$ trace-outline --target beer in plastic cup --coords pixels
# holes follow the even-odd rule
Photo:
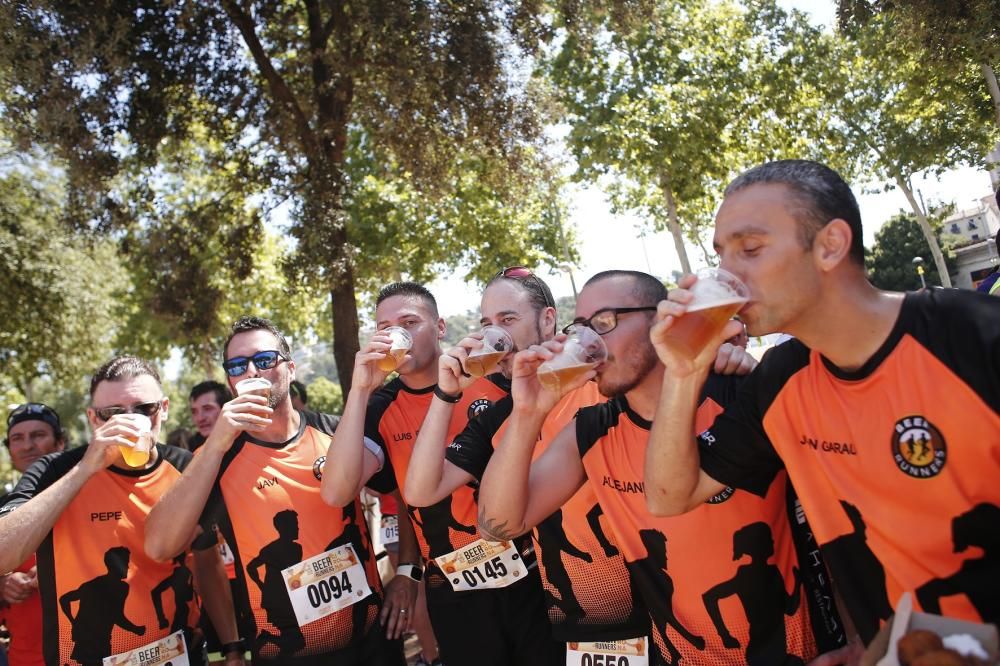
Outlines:
[[[240,381],[235,384],[235,389],[238,396],[248,394],[259,395],[265,398],[269,407],[272,384],[270,381],[262,377],[252,377]],[[271,414],[264,411],[252,411],[253,414],[269,419],[271,418]]]
[[[132,447],[119,445],[119,449],[126,464],[133,468],[140,468],[146,465],[149,459],[152,446],[151,423],[150,418],[142,414],[125,414],[140,434]]]
[[[607,358],[607,349],[599,334],[586,326],[575,326],[564,344],[563,350],[552,359],[541,364],[537,371],[538,380],[549,390],[560,392],[563,385],[572,381],[595,367]]]
[[[725,325],[743,306],[749,299],[749,292],[746,286],[736,277],[727,271],[717,268],[701,269],[697,274],[698,279],[689,289],[695,297],[688,305],[686,312],[675,320],[665,335],[676,345],[682,348],[690,358],[696,357],[709,342],[713,340]]]
[[[468,374],[477,377],[482,377],[495,372],[498,364],[513,348],[513,342],[506,330],[497,326],[486,326],[481,330],[483,346],[471,351],[465,362],[465,369]]]
[[[387,372],[392,372],[401,364],[406,354],[412,347],[413,342],[411,336],[408,331],[401,327],[395,326],[384,328],[381,332],[389,335],[392,339],[390,349],[386,352],[386,356],[376,363],[377,369]]]

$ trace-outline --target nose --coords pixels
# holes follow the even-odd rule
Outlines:
[[[260,373],[254,363],[252,359],[248,359],[247,364],[248,362],[246,375],[249,377],[259,377]]]

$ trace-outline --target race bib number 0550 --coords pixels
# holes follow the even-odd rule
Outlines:
[[[464,591],[507,587],[528,575],[519,551],[508,541],[492,542],[481,539],[453,552],[434,559],[448,579],[455,591]]]
[[[158,666],[169,663],[173,666],[190,666],[185,642],[182,631],[178,631],[157,641],[128,652],[104,658],[102,662],[103,666]]]
[[[298,624],[303,626],[360,601],[372,593],[362,564],[356,555],[352,546],[348,545],[319,554],[285,569],[282,573]]]
[[[614,641],[567,643],[566,666],[648,666],[649,662],[646,637]]]

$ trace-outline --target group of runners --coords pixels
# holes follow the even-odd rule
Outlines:
[[[444,351],[445,325],[433,295],[423,285],[397,281],[380,290],[374,313],[376,331],[356,356],[341,417],[294,408],[295,363],[285,336],[263,316],[240,317],[220,352],[227,381],[194,453],[156,443],[143,464],[127,464],[144,436],[156,442],[171,407],[154,366],[135,356],[116,357],[94,372],[90,390],[90,444],[64,451],[57,414],[44,405],[25,405],[9,413],[7,443],[12,455],[38,453],[0,509],[0,571],[16,605],[34,595],[36,622],[12,626],[13,645],[32,646],[44,664],[202,663],[198,614],[209,615],[226,663],[335,664],[405,664],[401,638],[427,616],[422,659],[454,666],[504,664],[854,664],[906,593],[924,610],[983,623],[1000,618],[1000,301],[985,294],[939,288],[903,294],[878,290],[866,279],[860,213],[851,189],[837,173],[814,161],[788,160],[758,165],[728,185],[712,237],[722,267],[746,285],[737,318],[702,328],[693,342],[679,332],[701,312],[697,276],[685,276],[675,290],[640,270],[609,270],[590,277],[578,295],[573,322],[558,322],[550,287],[527,266],[500,269],[481,293],[481,330]],[[361,499],[365,487],[398,504],[395,573],[383,585]],[[602,353],[554,382],[544,371],[589,335]],[[754,337],[780,331],[792,336],[757,362],[733,339],[745,332]],[[244,379],[266,380],[264,391],[241,391]],[[47,427],[54,433],[50,444],[30,433]]]

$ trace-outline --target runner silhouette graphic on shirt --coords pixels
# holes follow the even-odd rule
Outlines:
[[[591,510],[587,514],[587,521],[595,537],[602,548],[606,557],[610,558],[618,555],[619,551],[606,535],[600,523],[600,518],[603,514],[603,510],[600,503],[595,503]]]
[[[546,536],[545,547],[541,549],[542,563],[547,579],[556,589],[560,595],[557,599],[549,590],[545,590],[547,605],[558,607],[570,622],[578,621],[587,615],[578,601],[573,590],[571,580],[562,561],[562,553],[592,564],[593,560],[590,554],[576,547],[567,537],[562,527],[562,510],[558,509],[538,526],[539,533]]]
[[[643,560],[639,560],[629,567],[632,589],[642,589],[644,585],[635,575],[635,571],[648,571],[654,576],[653,584],[657,594],[647,596],[647,600],[656,630],[663,641],[669,654],[669,662],[676,665],[683,657],[668,636],[667,627],[671,626],[687,641],[699,651],[705,649],[705,639],[692,633],[679,620],[674,613],[672,606],[674,587],[673,581],[667,572],[667,539],[661,532],[651,529],[644,529],[639,532],[640,539],[646,549],[647,555]],[[657,597],[655,604],[652,597]]]
[[[126,581],[131,552],[125,547],[112,547],[103,555],[107,573],[85,582],[77,589],[63,594],[59,600],[60,608],[72,625],[71,637],[74,642],[71,658],[86,666],[101,664],[104,657],[112,656],[111,638],[113,630],[116,625],[138,636],[144,635],[146,628],[130,621],[125,615],[125,606],[129,591],[129,585]],[[72,612],[72,602],[78,602],[76,616]]]
[[[420,526],[431,553],[435,553],[437,556],[452,552],[455,548],[450,539],[449,528],[471,535],[477,534],[476,526],[467,526],[456,520],[452,512],[452,497],[449,495],[437,503],[430,506],[417,509],[409,507],[409,513],[413,522]]]
[[[740,643],[727,628],[719,606],[721,600],[735,595],[742,605],[749,625],[749,640],[745,650],[746,661],[750,666],[789,665],[800,665],[804,663],[801,658],[787,653],[784,617],[794,615],[800,605],[800,586],[797,569],[793,569],[795,580],[792,593],[786,593],[786,584],[779,568],[767,562],[774,554],[774,542],[770,528],[765,522],[756,522],[740,529],[733,534],[733,558],[735,562],[748,555],[750,563],[739,566],[734,577],[711,588],[703,596],[706,609],[725,647],[731,649],[740,648]]]
[[[940,614],[940,598],[955,595],[965,595],[985,622],[996,622],[1000,615],[1000,508],[993,504],[981,503],[952,520],[952,536],[955,553],[965,552],[971,546],[984,550],[983,557],[965,560],[956,572],[946,578],[932,579],[916,590],[917,599],[925,612]]]
[[[371,556],[370,545],[358,524],[356,503],[352,502],[342,508],[342,516],[345,523],[342,533],[327,545],[325,551],[352,544],[361,563],[367,562]],[[364,634],[368,620],[369,612],[373,604],[377,606],[380,602],[374,593],[362,601],[355,602],[352,606],[352,639],[358,639]]]
[[[839,536],[822,547],[833,580],[849,581],[854,584],[842,584],[839,590],[845,601],[857,630],[864,641],[871,641],[878,631],[882,620],[887,620],[893,612],[888,600],[885,571],[881,563],[868,546],[866,540],[866,525],[859,510],[853,505],[841,499],[841,504],[854,529],[852,533]]]
[[[186,565],[186,553],[183,553],[174,558],[175,567],[172,572],[151,591],[152,602],[158,619],[160,629],[166,629],[169,623],[171,633],[188,629],[189,603],[194,599],[194,592],[192,582],[192,573]],[[162,594],[169,589],[173,589],[175,606],[173,622],[169,622],[164,612]]]
[[[283,510],[274,515],[273,524],[279,535],[278,539],[264,546],[258,555],[246,564],[246,574],[261,590],[261,606],[265,611],[268,622],[280,631],[279,635],[267,630],[260,631],[256,639],[254,652],[259,654],[268,642],[278,647],[278,656],[285,657],[291,656],[305,646],[305,639],[298,625],[281,571],[303,560],[303,548],[296,540],[300,534],[297,512],[290,510]],[[263,565],[265,569],[264,580],[259,577],[259,569]]]

